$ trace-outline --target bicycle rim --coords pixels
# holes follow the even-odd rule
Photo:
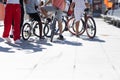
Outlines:
[[[89,16],[87,20],[86,28],[86,32],[89,38],[94,38],[96,34],[96,24],[93,18]]]
[[[28,40],[31,35],[31,27],[29,23],[25,23],[22,28],[22,37],[24,40]]]

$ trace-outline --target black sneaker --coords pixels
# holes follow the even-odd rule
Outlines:
[[[64,40],[64,37],[62,35],[58,35],[60,36],[56,39],[63,40]]]
[[[13,35],[10,35],[10,38],[13,38]]]

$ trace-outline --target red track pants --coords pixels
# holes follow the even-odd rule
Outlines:
[[[12,27],[13,30],[13,34],[14,38],[13,36],[14,41],[18,39],[20,39],[20,24],[21,20],[20,22],[21,18],[21,9],[20,4],[7,4],[5,10],[5,14],[4,25],[4,29],[3,36],[4,38],[9,37],[10,29],[11,31],[11,25],[13,28]],[[13,27],[12,24],[12,23],[14,23]]]

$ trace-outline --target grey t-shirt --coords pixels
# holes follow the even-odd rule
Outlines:
[[[40,2],[37,0],[28,0],[27,4],[25,4],[26,9],[26,13],[37,13],[37,9],[36,11],[35,6],[38,6]]]

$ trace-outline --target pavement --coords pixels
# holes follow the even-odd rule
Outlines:
[[[64,32],[63,34],[65,38],[65,40],[64,41],[60,41],[55,38],[57,37],[55,37],[53,42],[50,42],[49,37],[44,40],[40,40],[36,38],[35,37],[33,41],[26,41],[22,40],[23,43],[17,45],[13,43],[9,44],[6,43],[2,37],[3,27],[4,26],[0,26],[0,33],[1,31],[0,38],[0,80],[120,80],[120,28],[116,27],[105,22],[104,19],[100,18],[95,18],[96,23],[97,27],[97,33],[95,38],[93,39],[89,39],[86,34],[86,33],[80,36],[80,38],[73,36],[68,32]]]

